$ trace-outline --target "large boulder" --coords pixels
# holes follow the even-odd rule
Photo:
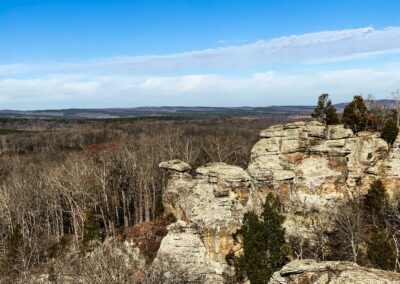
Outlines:
[[[351,262],[329,261],[317,262],[313,260],[295,260],[286,265],[279,271],[274,273],[268,284],[307,284],[311,283],[316,284],[379,284],[400,283],[400,274],[392,272],[373,269],[358,266],[357,264]]]
[[[383,139],[379,138],[379,133],[361,132],[356,135],[350,130],[341,125],[325,126],[317,122],[299,122],[283,125],[276,125],[260,132],[261,138],[252,149],[250,162],[248,170],[252,180],[257,189],[260,200],[263,201],[269,192],[273,192],[279,196],[284,205],[286,213],[286,220],[285,224],[287,235],[301,238],[308,237],[311,242],[317,238],[315,226],[316,222],[327,231],[332,230],[337,209],[346,202],[366,193],[371,182],[380,177],[384,178],[385,167],[384,162],[388,154],[388,145]],[[397,159],[396,154],[392,154],[393,158],[388,168],[397,169]]]
[[[167,187],[163,195],[163,200],[166,210],[166,214],[172,214],[179,220],[168,227],[168,233],[162,242],[155,261],[155,265],[165,259],[172,259],[175,264],[182,269],[189,272],[192,282],[196,279],[202,279],[206,276],[211,279],[209,283],[217,283],[222,280],[222,273],[228,269],[224,257],[232,250],[236,250],[232,235],[241,226],[244,213],[250,209],[254,208],[254,201],[259,200],[252,185],[250,175],[242,168],[221,163],[211,163],[197,169],[194,178],[185,172],[171,172]],[[161,165],[180,163],[175,161],[174,163],[165,163]],[[171,167],[166,168],[170,171]]]

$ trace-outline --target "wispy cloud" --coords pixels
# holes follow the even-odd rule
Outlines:
[[[0,108],[31,109],[39,108],[86,107],[110,107],[152,105],[200,105],[225,106],[288,104],[313,104],[317,95],[322,92],[329,92],[336,102],[348,101],[352,95],[360,93],[373,93],[380,97],[388,96],[391,91],[400,87],[400,65],[390,65],[382,63],[364,64],[362,68],[340,69],[331,62],[368,58],[383,54],[400,53],[400,26],[378,30],[369,28],[321,32],[262,40],[249,44],[240,45],[165,55],[130,56],[95,60],[34,65],[17,63],[8,65],[0,65]],[[274,63],[309,63],[294,70],[274,70]],[[231,68],[237,68],[238,72],[230,72]],[[315,68],[308,68],[310,64],[315,64]],[[266,70],[260,73],[253,70]]]
[[[266,40],[260,40],[254,43],[194,51],[165,55],[127,56],[78,62],[71,62],[48,64],[29,65],[25,64],[0,65],[0,74],[11,74],[33,72],[64,72],[68,71],[101,72],[124,72],[147,73],[162,71],[178,71],[212,69],[242,68],[286,62],[305,62],[314,63],[324,61],[341,61],[387,53],[400,52],[400,27],[393,27],[382,29],[366,28],[332,31],[328,31],[283,37]]]

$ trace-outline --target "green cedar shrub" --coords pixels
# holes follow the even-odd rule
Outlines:
[[[396,257],[394,247],[386,233],[382,232],[374,232],[368,244],[368,253],[367,251],[368,258],[371,262],[376,268],[386,270],[390,270],[394,269],[395,265]]]
[[[311,116],[318,121],[326,125],[338,124],[339,123],[339,119],[336,110],[331,101],[328,94],[321,94],[318,99],[318,100],[317,106]]]
[[[384,210],[388,203],[388,198],[385,187],[384,186],[381,180],[376,180],[371,184],[365,197],[365,205],[366,207],[371,213],[376,214],[381,214],[383,210]]]
[[[165,209],[162,202],[162,194],[160,193],[157,197],[155,203],[155,208],[154,212],[155,218],[158,218],[163,216]]]
[[[7,241],[6,254],[5,263],[7,268],[11,270],[15,270],[17,266],[21,259],[20,260],[21,256],[20,253],[22,248],[23,248],[24,243],[20,224],[19,226],[18,224],[9,237]]]
[[[355,133],[366,130],[367,124],[368,110],[362,97],[363,96],[354,96],[353,101],[348,104],[345,108],[343,113],[342,122]]]
[[[90,250],[92,241],[99,241],[101,237],[100,232],[100,223],[95,213],[93,212],[89,212],[86,217],[85,222],[84,220],[83,241],[83,248],[86,250]]]
[[[243,254],[237,257],[231,251],[226,257],[228,264],[234,265],[237,279],[242,280],[246,278],[253,284],[263,284],[268,282],[273,273],[281,268],[285,263],[288,252],[287,246],[285,245],[283,224],[284,220],[284,216],[280,213],[281,205],[278,198],[269,193],[263,206],[263,211],[260,217],[253,212],[249,212],[244,215],[243,225],[237,234],[241,235],[243,244]]]
[[[395,120],[391,118],[386,121],[383,130],[382,128],[381,138],[385,140],[389,145],[393,144],[397,137],[399,132],[399,129],[398,129],[396,120]]]

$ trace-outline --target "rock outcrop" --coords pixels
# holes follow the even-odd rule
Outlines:
[[[350,129],[345,129],[343,125],[325,126],[317,122],[298,122],[285,125],[279,125],[268,128],[260,133],[261,138],[253,148],[248,171],[254,182],[259,195],[262,201],[268,192],[273,192],[278,195],[285,206],[286,214],[286,231],[289,236],[302,238],[307,237],[312,242],[315,238],[316,225],[327,230],[332,229],[334,213],[340,206],[348,200],[356,198],[361,194],[365,194],[371,182],[379,176],[385,177],[385,163],[388,152],[388,144],[380,138],[378,133],[362,132],[355,136]]]
[[[370,283],[379,284],[400,283],[400,274],[386,271],[361,267],[354,263],[349,262],[331,261],[317,262],[313,260],[297,260],[291,262],[282,268],[279,272],[275,272],[270,280],[269,284],[307,284],[311,283],[316,284],[363,284]]]
[[[251,179],[248,173],[240,167],[232,166],[222,163],[212,163],[196,169],[196,177],[191,177],[187,172],[172,172],[167,189],[163,197],[164,204],[167,212],[173,214],[179,221],[169,226],[169,234],[162,240],[158,256],[167,257],[183,267],[187,267],[187,271],[196,270],[189,275],[202,274],[208,269],[207,275],[214,273],[213,283],[222,282],[222,274],[226,268],[225,257],[234,246],[232,235],[241,225],[241,221],[245,212],[254,207],[253,201],[258,199],[252,187]],[[168,171],[172,170],[168,163],[159,165]]]
[[[379,137],[379,133],[365,132],[355,134],[341,125],[325,126],[317,122],[298,122],[289,124],[272,126],[260,133],[261,138],[254,146],[251,153],[251,160],[247,169],[220,163],[212,163],[198,168],[193,176],[189,174],[190,166],[186,163],[176,160],[161,163],[159,166],[170,173],[168,184],[163,196],[163,202],[167,212],[174,215],[178,221],[169,227],[169,233],[163,240],[156,260],[166,257],[174,259],[175,263],[189,271],[191,275],[202,274],[213,275],[213,283],[221,282],[223,273],[230,270],[225,261],[226,254],[231,250],[236,251],[240,250],[231,237],[241,226],[243,215],[250,210],[259,211],[262,203],[268,193],[272,192],[279,196],[284,205],[286,217],[285,225],[287,237],[295,237],[308,238],[311,243],[317,238],[314,231],[316,224],[329,231],[333,226],[336,211],[346,202],[366,193],[368,187],[373,180],[380,178],[390,187],[391,195],[395,193],[400,176],[400,137],[390,151],[387,143]]]

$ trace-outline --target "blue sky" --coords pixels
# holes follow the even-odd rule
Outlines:
[[[389,98],[390,92],[400,88],[400,1],[313,1],[276,0],[268,1],[243,0],[185,1],[134,1],[0,0],[0,109],[31,109],[85,107],[130,107],[148,105],[262,106],[275,104],[314,104],[319,93],[328,91],[336,102],[349,101],[354,94],[372,94],[378,98]]]

